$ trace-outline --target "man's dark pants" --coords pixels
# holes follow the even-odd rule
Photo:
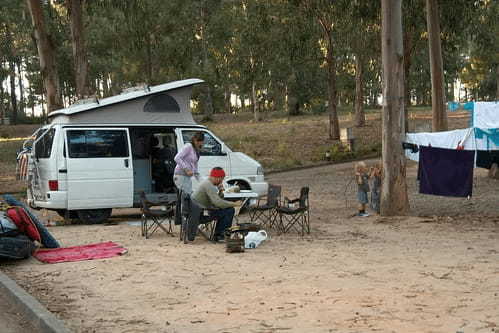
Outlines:
[[[215,238],[223,236],[224,234],[225,229],[231,227],[233,219],[235,213],[235,209],[231,207],[229,208],[220,209],[214,210],[210,210],[210,216],[216,218],[217,220],[214,236],[217,237]]]

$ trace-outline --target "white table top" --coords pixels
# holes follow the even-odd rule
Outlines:
[[[239,192],[224,192],[224,198],[228,199],[237,198],[257,198],[258,196],[258,194],[249,190],[242,190]]]

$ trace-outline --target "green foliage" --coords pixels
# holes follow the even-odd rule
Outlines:
[[[230,98],[244,99],[246,106],[252,102],[260,112],[323,113],[328,99],[328,68],[325,63],[326,51],[330,49],[336,61],[336,73],[339,105],[352,104],[355,96],[355,58],[360,57],[364,66],[365,103],[374,107],[381,92],[380,29],[380,1],[278,0],[250,0],[234,1],[212,0],[100,0],[84,2],[84,26],[88,52],[90,81],[100,97],[116,94],[124,88],[142,83],[155,84],[191,77],[200,77],[207,81],[209,90],[197,89],[194,94],[196,112],[204,112],[210,102],[214,112],[240,112],[244,109],[233,106]],[[448,85],[460,78],[472,96],[481,99],[496,99],[499,36],[498,1],[439,1],[445,76]],[[31,37],[32,28],[25,1],[0,0],[0,80],[3,84],[0,93],[0,110],[12,114],[9,80],[11,74],[19,80],[20,70],[10,71],[9,62],[15,62],[21,68],[24,86],[22,97],[16,80],[16,97],[20,107],[20,118],[42,102],[43,89],[36,48]],[[406,81],[414,101],[421,105],[430,103],[430,79],[424,0],[404,0],[404,44],[406,48]],[[75,86],[68,14],[65,0],[43,1],[45,17],[56,53],[63,97],[66,105],[75,101]],[[252,91],[255,87],[254,101]]]

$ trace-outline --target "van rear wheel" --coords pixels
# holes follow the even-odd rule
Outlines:
[[[97,224],[105,222],[111,215],[112,211],[111,207],[108,209],[100,209],[82,210],[78,210],[77,213],[78,217],[82,222],[90,224]]]
[[[66,218],[66,214],[67,210],[65,209],[57,209],[56,211],[59,216],[63,218]],[[69,219],[75,219],[79,216],[77,216],[77,212],[73,211],[69,211]]]

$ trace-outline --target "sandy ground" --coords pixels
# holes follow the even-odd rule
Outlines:
[[[27,333],[25,332],[37,333],[42,331],[37,330],[29,323],[28,319],[19,312],[5,295],[0,294],[0,331],[3,333]]]
[[[140,227],[123,224],[94,226],[76,225],[50,228],[54,235],[66,246],[113,240],[129,249],[128,254],[112,259],[48,265],[40,263],[34,259],[0,266],[9,275],[34,295],[76,332],[375,332],[499,332],[499,181],[486,179],[486,173],[478,170],[476,174],[474,196],[471,200],[417,195],[414,166],[408,170],[412,217],[384,218],[373,216],[367,218],[351,217],[355,210],[355,187],[351,182],[352,165],[344,164],[271,175],[270,182],[283,185],[287,196],[295,196],[301,186],[309,185],[311,189],[312,233],[303,239],[293,233],[282,236],[273,235],[272,239],[256,249],[240,254],[227,254],[222,244],[210,244],[201,238],[188,246],[165,234],[157,234],[147,241],[140,236]]]

